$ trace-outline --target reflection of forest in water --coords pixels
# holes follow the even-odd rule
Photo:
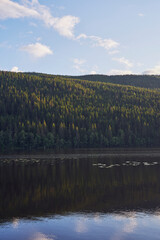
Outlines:
[[[20,163],[13,161],[9,163],[0,163],[0,213],[1,219],[14,217],[29,216],[43,216],[49,214],[63,214],[69,212],[110,212],[122,210],[150,210],[154,209],[160,205],[160,166],[157,158],[143,158],[142,155],[140,159],[133,157],[128,160],[132,161],[139,162],[139,165],[132,166],[123,164],[129,159],[124,157],[120,157],[80,159],[52,160],[30,161],[26,163],[24,161]],[[157,160],[158,164],[152,166],[142,164],[147,161],[149,163]],[[113,166],[109,168],[103,168],[103,166]],[[100,163],[103,165],[96,165]]]

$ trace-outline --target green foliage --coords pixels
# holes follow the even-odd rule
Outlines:
[[[160,76],[158,75],[118,75],[113,76],[103,75],[86,75],[82,76],[74,77],[82,80],[86,80],[90,81],[110,83],[124,85],[132,86],[144,88],[155,89],[159,89],[160,87]]]
[[[160,91],[154,90],[129,86],[118,85],[107,83],[67,78],[58,76],[39,74],[28,74],[5,72],[0,72],[0,149],[9,148],[31,148],[88,147],[95,147],[148,146],[160,146]]]
[[[160,89],[160,75],[113,75],[111,76],[98,74],[94,74],[95,75],[72,76],[65,76],[65,78],[70,78],[75,79],[86,80],[94,82],[100,82],[116,84],[131,86],[139,87],[143,88],[156,89]],[[53,78],[56,76],[46,74],[36,73],[25,73],[29,75],[40,76],[44,78]]]

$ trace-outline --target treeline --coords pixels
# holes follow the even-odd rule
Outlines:
[[[137,87],[153,89],[160,89],[160,76],[156,75],[116,75],[112,76],[104,75],[86,75],[82,76],[74,77],[82,80],[96,81],[100,82],[111,83],[116,84],[133,86]]]
[[[117,84],[131,86],[139,87],[143,88],[154,89],[160,90],[160,75],[113,75],[111,76],[99,74],[96,74],[94,75],[73,76],[58,76],[61,77],[76,79],[86,80],[94,82],[100,82]],[[38,76],[45,78],[53,78],[56,76],[54,75],[45,74],[39,73],[26,73],[26,74]]]
[[[61,148],[65,147],[69,148],[90,147],[112,147],[153,146],[160,146],[160,93],[159,91],[105,83],[82,80],[46,75],[40,75],[5,72],[0,72],[0,149],[29,148]]]

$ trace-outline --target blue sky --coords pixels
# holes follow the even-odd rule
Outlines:
[[[112,75],[119,74],[160,74],[160,29],[159,25],[160,19],[160,0],[69,0],[0,0],[0,70],[25,71],[72,75],[95,74],[95,73]]]

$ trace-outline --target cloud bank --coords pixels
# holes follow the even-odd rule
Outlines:
[[[158,65],[157,65],[151,69],[147,70],[142,73],[145,75],[160,75],[160,64]]]
[[[22,1],[25,3],[23,5],[15,2],[11,0],[0,0],[0,19],[4,20],[9,18],[13,19],[29,17],[43,21],[43,22],[46,26],[51,27],[54,29],[61,35],[68,38],[74,38],[74,28],[77,23],[79,23],[79,18],[74,16],[69,15],[61,17],[62,18],[54,17],[52,15],[49,10],[50,9],[45,6],[40,4],[38,0],[34,0],[30,1],[26,0]]]
[[[37,18],[39,17],[39,13],[35,10],[19,4],[10,0],[1,0],[0,3],[0,19],[15,18],[29,17],[33,17]]]

